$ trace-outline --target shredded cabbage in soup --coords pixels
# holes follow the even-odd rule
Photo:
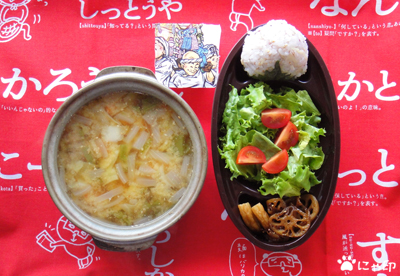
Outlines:
[[[65,180],[68,194],[79,207],[89,214],[97,218],[121,225],[129,225],[138,224],[152,219],[162,214],[173,206],[184,193],[190,178],[192,167],[192,146],[189,134],[182,120],[172,108],[152,96],[130,92],[114,92],[94,100],[83,107],[71,118],[64,131],[59,144],[58,163],[61,178]]]

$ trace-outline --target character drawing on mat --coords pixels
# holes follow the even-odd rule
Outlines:
[[[172,69],[177,68],[176,62],[169,57],[169,46],[167,41],[162,37],[155,37],[155,75],[157,79],[165,86],[169,86],[169,82],[171,77],[173,76],[175,71]]]
[[[77,259],[79,269],[85,269],[92,263],[93,259],[93,255],[95,250],[95,246],[91,236],[85,232],[79,229],[63,216],[58,220],[56,228],[57,237],[55,238],[49,234],[47,230],[44,230],[36,236],[37,243],[44,249],[52,253],[56,248],[60,247],[64,249],[69,255]]]
[[[179,30],[179,34],[182,38],[182,41],[181,48],[183,51],[184,52],[192,50],[197,50],[198,48],[198,42],[196,37],[197,33],[197,29],[192,26],[192,24],[191,23],[187,29],[185,29]]]
[[[217,69],[218,69],[219,58],[218,49],[215,45],[210,44],[205,46],[206,52],[205,56],[206,60],[206,64],[203,68],[203,71],[207,73],[205,74],[206,80],[206,87],[210,84],[212,85],[210,86],[215,86],[217,82],[218,77],[218,73]]]
[[[297,276],[301,274],[302,268],[302,264],[299,259],[297,255],[284,252],[275,252],[270,254],[265,253],[263,256],[263,260],[261,261],[260,266],[265,275],[270,276]]]
[[[218,48],[220,36],[220,30],[219,26],[198,24],[156,24],[155,49],[155,75],[158,81],[167,87],[176,88],[212,88],[216,86],[218,75],[219,52]]]
[[[2,7],[0,13],[0,42],[7,42],[11,40],[17,36],[22,31],[25,40],[31,40],[30,30],[30,26],[25,22],[28,16],[29,11],[26,5],[32,0],[0,0],[0,4]]]
[[[252,21],[251,14],[253,9],[255,8],[260,11],[265,11],[265,9],[260,2],[262,0],[232,0],[232,10],[229,16],[231,23],[230,29],[233,31],[236,31],[239,24],[243,24],[246,28],[246,32],[254,27],[253,19]]]
[[[177,71],[171,79],[170,85],[171,87],[190,88],[199,88],[205,86],[205,78],[204,74],[200,70],[200,64],[202,59],[196,52],[192,51],[187,51],[182,57],[182,58],[179,62],[181,70]]]

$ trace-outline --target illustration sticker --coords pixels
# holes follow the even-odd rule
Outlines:
[[[155,31],[155,74],[157,79],[164,85],[168,87],[179,88],[211,88],[215,87],[218,79],[219,51],[221,28],[219,25],[204,24],[186,24],[167,23],[163,24],[156,24]]]

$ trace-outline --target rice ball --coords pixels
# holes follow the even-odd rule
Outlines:
[[[308,47],[305,36],[293,26],[289,24],[284,20],[271,20],[264,25],[254,30],[249,32],[245,38],[241,56],[241,62],[249,76],[253,78],[265,81],[272,80],[290,80],[295,79],[306,73],[307,69],[308,53]]]

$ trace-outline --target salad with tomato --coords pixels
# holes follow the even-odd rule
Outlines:
[[[315,173],[323,164],[325,155],[319,145],[320,137],[325,135],[325,129],[317,127],[321,120],[320,113],[306,90],[296,90],[286,87],[282,87],[276,92],[267,84],[263,82],[258,82],[238,91],[234,86],[230,92],[223,115],[222,122],[219,152],[232,174],[232,178],[244,177],[249,180],[260,182],[259,192],[263,195],[277,195],[281,197],[299,196],[303,190],[308,191],[315,185],[322,182],[316,178]]]

